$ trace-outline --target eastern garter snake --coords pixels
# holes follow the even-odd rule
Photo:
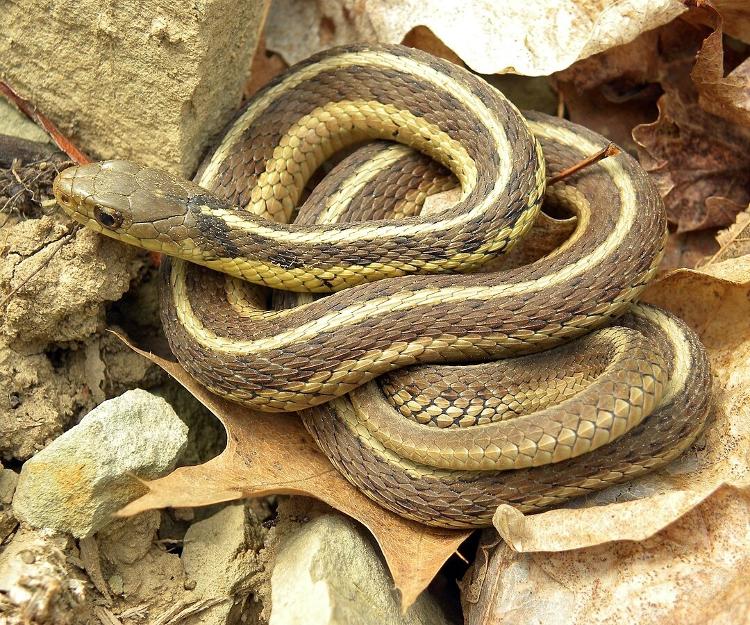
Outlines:
[[[66,169],[54,183],[60,205],[83,224],[126,242],[177,257],[163,263],[162,320],[173,351],[185,368],[212,391],[262,410],[302,410],[306,425],[335,465],[378,502],[406,516],[441,526],[486,525],[499,502],[508,502],[530,512],[661,466],[683,451],[702,430],[708,411],[708,366],[704,350],[690,330],[663,311],[631,304],[657,270],[667,229],[663,205],[648,177],[626,153],[606,160],[547,191],[547,196],[577,213],[575,233],[558,249],[532,264],[486,273],[471,273],[509,249],[531,228],[545,194],[545,172],[559,171],[608,143],[591,131],[546,116],[528,114],[528,122],[493,88],[460,67],[404,47],[363,45],[324,52],[293,67],[249,102],[193,183],[121,160]],[[413,146],[451,171],[462,188],[455,207],[429,215],[418,215],[425,196],[454,184],[449,174],[418,153],[385,144],[362,148],[343,161],[308,199],[296,224],[288,225],[311,174],[334,153],[368,139],[386,139]],[[625,312],[623,320],[566,347],[489,366],[498,378],[487,381],[476,367],[398,369],[419,363],[474,362],[547,350],[607,325]],[[333,293],[294,308],[266,311],[268,294],[240,279],[284,290]],[[388,401],[373,379],[384,372]]]

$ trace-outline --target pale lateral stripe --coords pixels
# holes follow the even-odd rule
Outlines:
[[[668,383],[665,389],[661,404],[665,404],[671,401],[678,390],[684,388],[688,376],[691,357],[689,347],[690,341],[678,324],[657,309],[646,306],[638,306],[634,312],[665,329],[665,333],[671,342],[673,351],[673,359],[672,363],[673,369],[670,373]]]
[[[366,185],[379,175],[381,171],[393,165],[409,153],[409,147],[399,144],[395,144],[383,150],[372,160],[340,184],[336,192],[326,200],[327,209],[321,212],[316,219],[316,224],[331,224],[337,222],[340,216],[345,213],[354,197],[360,194]]]
[[[218,173],[221,164],[229,153],[241,139],[245,129],[250,125],[284,92],[291,89],[321,73],[349,65],[357,65],[395,69],[401,72],[411,73],[454,95],[461,101],[480,119],[485,119],[486,106],[468,88],[427,64],[408,57],[397,56],[383,52],[360,51],[341,54],[321,61],[288,75],[278,84],[256,99],[233,125],[220,144],[197,183],[207,187]],[[510,159],[510,148],[504,130],[500,127],[498,146],[498,151],[500,158],[500,176],[503,188],[507,183],[511,168]],[[491,133],[497,137],[496,132]]]
[[[350,431],[354,433],[369,450],[389,464],[397,466],[414,478],[418,479],[427,476],[437,479],[455,478],[466,474],[465,470],[441,469],[418,463],[402,457],[386,447],[378,440],[361,420],[347,395],[334,399],[331,403],[332,408]],[[633,313],[642,316],[661,327],[671,342],[674,354],[673,366],[663,395],[656,410],[672,401],[677,391],[685,387],[691,360],[687,337],[677,323],[662,312],[649,306],[635,306]]]
[[[365,186],[378,176],[382,170],[388,168],[409,154],[411,150],[408,146],[400,144],[393,144],[383,149],[372,161],[365,164],[340,184],[336,192],[326,200],[328,207],[317,216],[316,223],[321,224],[335,223],[338,219],[348,208],[353,198],[360,194]],[[243,285],[249,288],[258,288],[253,285],[239,279],[226,275],[225,282],[225,291],[228,302],[234,311],[243,318],[257,320],[283,317],[293,312],[293,308],[275,311],[263,309],[252,303],[248,297]],[[298,301],[298,307],[315,300],[311,297],[302,297],[310,294],[298,293],[296,297]]]
[[[428,65],[407,57],[398,57],[380,52],[357,52],[338,55],[293,73],[252,104],[229,131],[212,158],[198,183],[203,186],[208,186],[216,175],[220,164],[241,138],[245,128],[254,122],[283,91],[290,89],[322,72],[351,64],[377,67],[383,66],[413,73],[458,97],[478,119],[482,119],[495,141],[500,162],[497,180],[494,187],[470,212],[450,219],[424,224],[431,231],[454,227],[484,212],[496,202],[497,198],[507,186],[512,167],[510,161],[511,148],[503,127],[497,123],[493,115],[487,115],[487,108],[481,100],[463,85]],[[241,226],[262,236],[281,241],[298,241],[291,236],[297,233],[281,232],[248,222],[236,220],[235,227]],[[365,227],[347,232],[352,241],[360,237],[373,238],[380,236],[391,236],[393,232],[383,231],[371,232]],[[305,233],[299,233],[302,237],[299,242],[310,242]],[[428,125],[425,121],[413,116],[421,125]],[[271,173],[269,167],[272,159],[267,166],[266,173]],[[538,175],[544,176],[541,166]],[[214,214],[221,215],[223,211],[215,211]],[[509,103],[511,109],[516,110],[514,106]],[[405,231],[399,229],[398,235]]]
[[[314,171],[343,145],[342,138],[348,135],[378,137],[391,140],[398,135],[401,142],[428,154],[447,167],[452,167],[467,194],[475,187],[478,173],[475,163],[461,143],[453,139],[436,125],[391,104],[362,100],[340,100],[317,107],[297,120],[280,139],[251,193],[251,201],[244,207],[247,212],[276,221],[286,222],[298,200],[304,182]],[[283,174],[289,175],[295,183],[289,185],[277,186]],[[322,136],[316,132],[323,125],[327,132]],[[281,220],[273,217],[280,213],[284,215]]]
[[[379,298],[343,309],[270,337],[253,340],[234,341],[217,335],[201,323],[193,313],[187,295],[182,264],[176,264],[173,274],[173,287],[179,321],[197,342],[208,348],[235,354],[250,354],[284,347],[298,342],[310,340],[324,331],[330,331],[362,321],[377,313],[410,309],[423,305],[457,302],[468,299],[478,299],[485,300],[501,296],[508,296],[553,287],[598,265],[621,244],[626,234],[631,228],[636,217],[635,192],[617,158],[611,157],[598,164],[606,170],[619,192],[621,208],[621,213],[616,226],[604,242],[588,255],[557,272],[532,281],[513,284],[503,284],[490,287],[467,287],[429,288],[411,292],[397,293],[387,298]],[[557,140],[590,153],[596,152],[600,146],[566,129],[546,126],[540,123],[530,123],[532,130],[538,135]]]
[[[365,223],[354,228],[349,224],[323,232],[318,229],[294,231],[266,226],[260,221],[251,221],[234,211],[203,206],[202,212],[221,218],[233,228],[284,244],[341,243],[343,229],[347,241],[371,240],[393,236],[411,236],[455,228],[466,223],[477,219],[495,205],[505,190],[508,180],[508,173],[503,165],[492,189],[468,211],[449,218],[413,224],[398,224],[382,225],[377,222]],[[325,113],[334,117],[348,110],[354,111],[368,109],[385,125],[392,119],[400,117],[402,135],[410,137],[408,144],[430,155],[447,167],[451,165],[447,155],[452,155],[460,167],[454,165],[452,169],[461,182],[463,193],[468,194],[476,184],[477,172],[475,164],[461,144],[433,124],[428,123],[405,110],[375,102],[346,100],[326,105],[301,118],[299,126],[291,128],[288,136],[295,136],[304,129],[303,135],[308,131],[306,127],[308,119],[318,118]],[[502,160],[508,147],[504,132],[500,125],[487,124],[494,127],[494,137]],[[274,167],[274,171],[261,174],[258,181],[258,187],[268,186],[267,178],[279,176]],[[259,215],[261,201],[248,204],[248,211]],[[287,160],[279,157],[284,153],[284,148],[277,148],[278,156],[271,159],[269,163]],[[292,148],[285,146],[287,152],[291,153]],[[427,142],[426,137],[433,138]],[[284,137],[279,145],[283,145]]]

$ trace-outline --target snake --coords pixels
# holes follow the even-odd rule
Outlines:
[[[710,366],[700,341],[685,324],[667,312],[635,302],[658,269],[667,233],[665,210],[657,189],[635,160],[623,151],[551,186],[545,180],[610,143],[589,129],[538,113],[521,113],[497,90],[462,67],[414,49],[396,45],[362,44],[326,50],[290,68],[253,97],[235,118],[192,181],[136,162],[117,160],[74,166],[60,173],[52,186],[57,202],[73,218],[99,233],[165,255],[161,268],[162,323],[172,351],[184,368],[210,391],[260,411],[297,411],[321,449],[352,483],[385,508],[425,524],[447,527],[475,527],[491,524],[493,511],[503,502],[532,513],[656,469],[680,455],[703,432],[710,410]],[[571,213],[572,234],[556,248],[521,264],[528,235],[553,220],[540,210],[542,205]],[[456,186],[455,201],[431,211],[424,206],[429,196]],[[310,181],[334,156],[349,152],[311,192]]]

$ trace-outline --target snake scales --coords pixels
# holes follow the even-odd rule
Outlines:
[[[604,161],[547,190],[546,197],[577,214],[576,230],[562,246],[533,263],[475,274],[509,249],[533,226],[545,195],[545,174],[559,171],[607,144],[599,135],[561,120],[530,113],[525,120],[499,93],[465,70],[421,52],[397,46],[358,46],[324,52],[295,66],[255,97],[232,125],[193,183],[122,160],[66,169],[54,183],[59,205],[81,222],[117,239],[174,257],[163,262],[162,319],[173,352],[187,370],[212,391],[262,410],[301,410],[307,427],[334,464],[370,496],[397,513],[431,524],[458,527],[488,524],[498,503],[507,502],[531,512],[651,470],[678,456],[702,431],[708,412],[708,364],[696,335],[671,316],[654,308],[631,305],[653,275],[661,257],[666,228],[663,205],[647,176],[626,153]],[[332,154],[374,138],[410,145],[429,157],[387,143],[362,148],[343,161],[311,194],[294,224],[289,224],[309,178]],[[332,293],[288,309],[266,310],[269,293],[249,283],[291,291]],[[421,215],[424,197],[457,183],[462,191],[454,207]],[[430,363],[469,363],[525,354],[521,358],[465,367],[424,366]]]

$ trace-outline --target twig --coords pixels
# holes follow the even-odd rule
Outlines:
[[[118,614],[119,618],[123,619],[127,619],[133,617],[144,617],[148,613],[149,603],[142,603],[135,606],[128,608],[124,610]]]
[[[27,100],[18,95],[7,83],[0,81],[0,92],[22,112],[30,119],[43,128],[51,137],[58,147],[70,157],[74,161],[79,164],[83,164],[91,162],[87,155],[78,149],[66,136],[62,134],[52,122],[46,116],[41,113]]]
[[[6,305],[18,291],[45,267],[46,267],[58,251],[75,235],[79,228],[77,224],[71,232],[61,238],[56,242],[60,243],[29,276],[24,279],[14,288],[6,296],[0,303],[0,310],[4,309]],[[48,247],[44,249],[49,249]]]
[[[609,143],[608,145],[589,157],[587,157],[570,167],[555,175],[547,179],[547,184],[552,185],[582,170],[583,169],[608,157],[620,154],[621,150],[613,143]]]
[[[231,597],[219,597],[192,601],[183,601],[178,603],[157,618],[151,625],[175,625],[190,616],[206,610],[214,606],[232,599]]]
[[[468,565],[469,564],[469,560],[461,553],[459,549],[456,549],[453,555],[457,556],[461,561]]]

